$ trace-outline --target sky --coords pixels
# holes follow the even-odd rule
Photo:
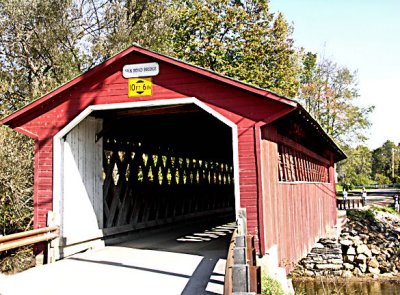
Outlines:
[[[340,65],[358,72],[358,85],[360,92],[360,97],[356,99],[356,104],[360,106],[375,105],[375,110],[369,117],[373,125],[367,134],[370,138],[366,144],[371,150],[380,147],[387,139],[400,144],[400,4],[400,0],[270,0],[270,12],[282,12],[286,19],[294,28],[293,36],[297,47],[304,47],[306,51],[310,51],[333,60]]]

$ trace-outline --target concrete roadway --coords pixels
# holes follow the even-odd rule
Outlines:
[[[130,236],[130,240],[116,245],[81,253],[49,265],[40,266],[12,276],[0,276],[0,295],[42,294],[124,294],[203,295],[222,294],[226,254],[231,235],[228,231],[233,225],[215,228],[215,224],[189,224],[143,232]],[[177,237],[187,241],[177,241]]]

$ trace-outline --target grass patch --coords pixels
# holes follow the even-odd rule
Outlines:
[[[371,221],[373,221],[375,220],[375,216],[371,209],[367,210],[347,210],[347,216],[349,219],[358,220],[362,220],[367,219]]]
[[[376,211],[386,212],[394,215],[400,216],[400,213],[395,210],[394,208],[386,206],[378,206],[372,205],[371,208],[371,210]]]

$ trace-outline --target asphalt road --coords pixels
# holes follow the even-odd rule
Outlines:
[[[400,190],[398,189],[368,189],[367,192],[367,205],[377,204],[378,205],[387,206],[391,206],[393,203],[393,197],[396,193],[400,195]],[[350,191],[349,194],[349,199],[357,197],[360,197],[360,192]]]

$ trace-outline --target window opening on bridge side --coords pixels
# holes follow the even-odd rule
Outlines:
[[[329,182],[329,167],[325,164],[299,151],[285,145],[279,143],[278,148],[279,159],[278,176],[279,181],[284,182]]]

